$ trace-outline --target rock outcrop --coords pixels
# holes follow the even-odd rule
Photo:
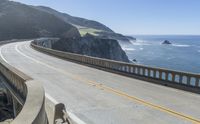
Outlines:
[[[126,36],[127,39],[134,41],[138,40],[137,39],[131,36]]]
[[[170,41],[166,40],[161,44],[166,44],[167,45],[172,44]]]
[[[105,39],[93,36],[94,35],[87,34],[83,37],[79,38],[63,38],[56,42],[52,45],[52,48],[57,50],[69,52],[74,53],[91,56],[96,57],[109,59],[118,61],[129,62],[129,60],[126,54],[122,49],[117,41],[112,39]]]
[[[131,43],[128,37],[127,37],[123,35],[118,33],[108,32],[96,32],[97,35],[98,33],[98,37],[103,38],[109,39],[113,39],[117,40],[120,44],[127,44],[127,45],[131,44]]]

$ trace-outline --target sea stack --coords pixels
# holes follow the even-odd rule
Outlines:
[[[172,44],[170,41],[166,40],[161,44],[166,44],[167,45]]]

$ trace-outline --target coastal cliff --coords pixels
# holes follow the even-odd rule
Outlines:
[[[118,42],[116,40],[110,39],[105,39],[93,36],[89,34],[87,34],[83,37],[75,38],[62,38],[53,44],[52,47],[53,49],[63,51],[68,52],[85,55],[102,58],[114,60],[118,61],[129,62],[129,60],[126,54],[122,49]]]

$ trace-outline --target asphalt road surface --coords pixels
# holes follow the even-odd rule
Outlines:
[[[8,63],[35,79],[43,83],[47,97],[54,99],[65,104],[68,111],[70,111],[74,115],[81,120],[81,123],[94,124],[200,124],[200,95],[162,86],[139,80],[100,70],[53,57],[36,51],[30,47],[30,40],[25,42],[11,43],[0,47],[0,56]]]

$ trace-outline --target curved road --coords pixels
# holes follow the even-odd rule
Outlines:
[[[200,95],[187,92],[142,81],[99,70],[97,69],[74,63],[47,55],[34,50],[29,46],[31,41],[25,41],[27,42],[12,43],[0,47],[0,55],[6,62],[39,81],[42,82],[46,92],[46,96],[54,99],[65,104],[67,109],[83,122],[90,124],[200,124]]]

